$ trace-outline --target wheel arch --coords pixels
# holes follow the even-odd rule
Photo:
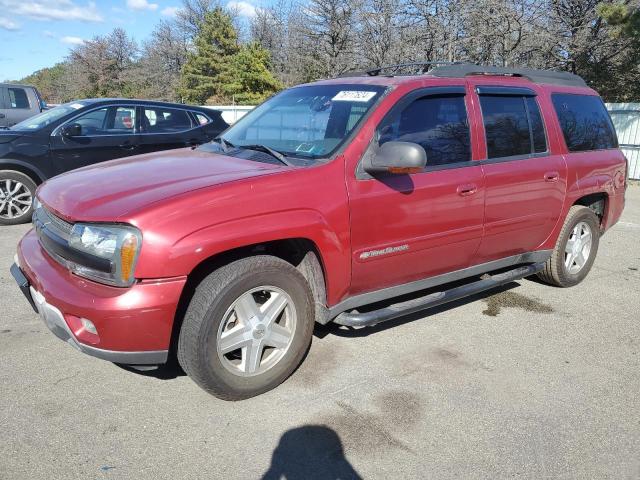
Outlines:
[[[16,171],[24,174],[30,177],[34,182],[38,186],[46,180],[46,176],[40,170],[26,162],[18,160],[11,159],[9,160],[0,160],[0,171]]]
[[[601,191],[582,196],[575,200],[571,206],[580,205],[590,208],[597,215],[600,220],[600,226],[602,230],[605,223],[609,202],[609,196],[607,192]]]
[[[187,276],[187,281],[184,288],[177,308],[172,331],[170,350],[170,355],[175,355],[179,335],[184,315],[199,283],[208,275],[214,271],[232,262],[240,259],[258,255],[271,255],[284,260],[296,267],[307,280],[313,294],[315,305],[315,318],[318,323],[325,324],[330,321],[326,289],[327,282],[325,265],[319,247],[312,239],[301,237],[295,237],[263,242],[247,245],[216,253],[198,263]]]

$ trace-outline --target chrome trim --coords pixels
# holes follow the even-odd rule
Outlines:
[[[334,318],[341,313],[365,305],[385,300],[463,279],[519,264],[545,262],[552,255],[552,250],[540,250],[516,255],[447,273],[400,285],[390,287],[349,297],[329,309],[330,318]]]
[[[150,351],[117,351],[101,349],[83,344],[77,341],[67,324],[61,311],[56,307],[46,301],[43,295],[31,286],[30,291],[39,314],[48,329],[57,337],[81,352],[110,362],[134,365],[153,365],[166,363],[168,356],[168,350]]]

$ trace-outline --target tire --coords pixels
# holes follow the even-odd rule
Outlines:
[[[570,209],[566,218],[555,247],[551,256],[547,261],[543,270],[537,276],[546,283],[560,287],[571,287],[581,282],[588,274],[596,257],[599,244],[600,230],[600,221],[596,214],[588,207],[578,205],[574,205]],[[574,251],[567,242],[573,242],[577,234],[584,243],[581,248],[579,243]],[[585,231],[590,230],[591,240],[587,254],[585,249],[586,241]],[[568,258],[579,250],[581,257]],[[580,264],[584,258],[584,262],[580,268]],[[568,254],[567,250],[573,252]]]
[[[314,300],[309,286],[303,275],[286,261],[270,256],[256,256],[237,260],[209,274],[197,287],[185,314],[178,341],[178,361],[184,370],[201,388],[219,398],[227,400],[241,400],[263,393],[276,387],[292,374],[302,361],[310,345],[314,322]],[[269,308],[286,303],[272,322],[267,321]]]
[[[32,202],[37,188],[35,182],[28,176],[18,171],[6,170],[0,171],[0,225],[13,225],[30,222],[33,211]]]

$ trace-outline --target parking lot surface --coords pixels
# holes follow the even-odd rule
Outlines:
[[[30,308],[8,272],[17,242],[29,225],[0,228],[0,479],[61,478],[165,479],[192,478],[270,479],[351,478],[640,478],[640,186],[629,186],[623,219],[602,238],[595,266],[583,284],[570,289],[556,289],[531,280],[522,280],[502,290],[371,329],[354,331],[318,326],[307,360],[289,380],[272,392],[239,403],[223,402],[203,392],[184,375],[135,373],[81,354],[54,337]]]

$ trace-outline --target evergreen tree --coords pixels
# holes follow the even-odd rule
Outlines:
[[[188,58],[182,70],[182,75],[179,93],[186,102],[204,104],[209,98],[213,101],[219,100],[223,91],[223,83],[228,74],[234,56],[239,50],[237,33],[232,23],[231,17],[220,8],[216,8],[206,13],[194,42],[195,51],[189,54]]]
[[[283,88],[281,82],[274,77],[270,70],[270,53],[256,42],[253,42],[242,46],[232,59],[231,66],[227,73],[223,87],[223,92],[228,99],[232,99],[239,104],[256,105]]]

